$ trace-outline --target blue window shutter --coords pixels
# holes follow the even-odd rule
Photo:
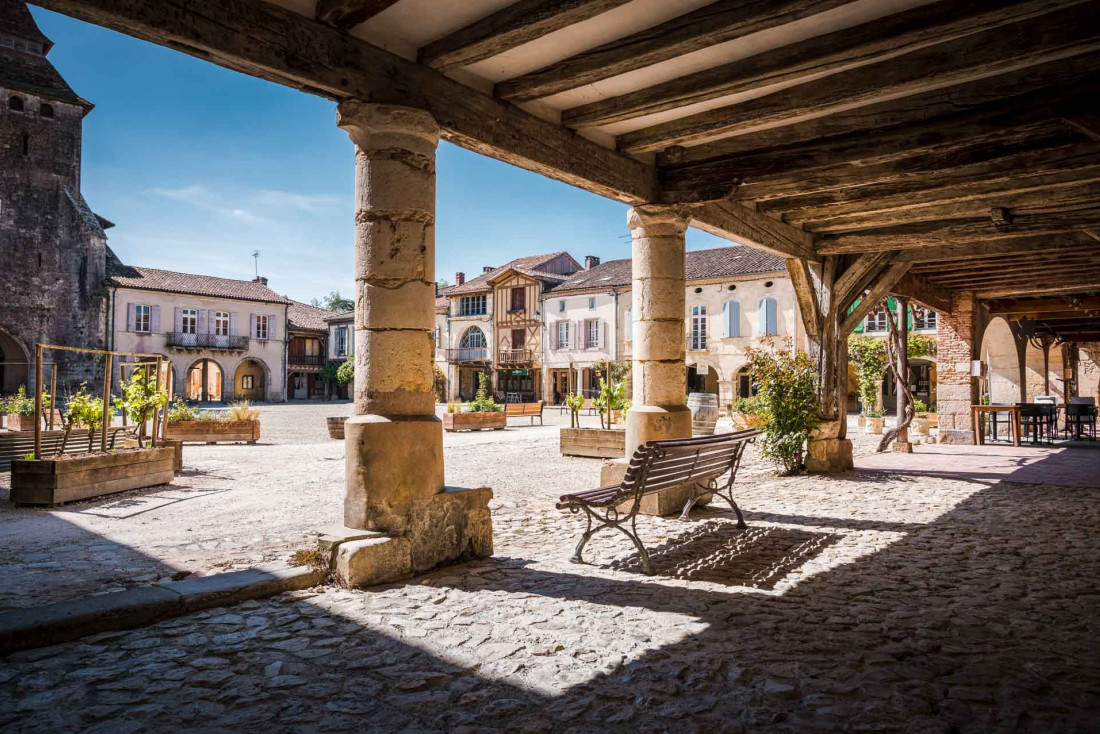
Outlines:
[[[762,298],[759,303],[759,324],[758,333],[761,335],[767,335],[767,325],[768,321],[767,316],[767,298]]]
[[[740,337],[740,326],[739,303],[731,300],[725,302],[723,306],[724,328],[724,337]]]
[[[767,307],[766,313],[767,315],[767,335],[778,335],[777,322],[777,304],[775,300],[770,298],[765,299]]]

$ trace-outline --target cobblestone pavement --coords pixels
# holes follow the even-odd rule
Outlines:
[[[598,533],[587,548],[585,566],[566,562],[582,521],[551,507],[556,484],[590,483],[592,466],[555,458],[550,441],[516,431],[448,445],[448,476],[467,484],[475,461],[493,470],[496,555],[490,560],[442,569],[408,583],[362,591],[323,588],[196,614],[137,630],[104,634],[0,659],[0,727],[12,731],[266,730],[271,731],[716,731],[1096,731],[1100,725],[1100,668],[1096,652],[1100,573],[1097,490],[855,472],[841,477],[776,478],[753,456],[739,484],[738,498],[751,528],[738,532],[726,507],[694,510],[691,522],[645,517],[639,526],[659,572],[654,578],[636,574],[632,545],[620,534]]]

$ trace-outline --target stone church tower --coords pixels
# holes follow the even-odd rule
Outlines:
[[[92,213],[80,191],[82,119],[94,106],[76,94],[46,57],[53,45],[38,27],[25,4],[16,0],[0,0],[0,362],[32,362],[35,342],[101,348],[105,342],[106,317],[105,308],[106,228],[112,224]],[[59,393],[85,380],[91,385],[101,384],[101,360],[89,355],[55,352],[46,355],[44,362],[57,361]],[[0,364],[0,392],[7,395],[33,380],[33,367]]]

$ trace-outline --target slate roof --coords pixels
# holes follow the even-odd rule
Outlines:
[[[565,251],[558,251],[548,254],[528,256],[515,259],[487,273],[483,273],[474,278],[467,280],[464,284],[451,286],[439,292],[439,296],[453,296],[490,289],[490,281],[510,268],[529,276],[553,283],[559,283],[567,277],[552,273],[541,271],[539,267],[566,253]]]
[[[686,256],[686,273],[687,281],[703,280],[768,273],[785,272],[784,259],[748,247],[733,246],[703,250],[687,251]],[[610,260],[590,269],[577,272],[553,289],[552,293],[631,286],[631,259]]]
[[[0,44],[0,87],[23,92],[51,100],[65,102],[84,107],[86,112],[95,106],[75,93],[48,59],[42,55]],[[44,44],[47,54],[52,44],[38,27],[25,3],[8,0],[0,0],[0,33]]]
[[[291,300],[288,310],[288,321],[291,329],[318,331],[324,332],[327,328],[325,318],[336,314],[334,312],[308,304]]]
[[[73,192],[66,188],[65,191],[66,196],[73,206],[82,220],[93,235],[106,238],[105,229],[114,226],[111,222],[92,212],[86,201],[79,192]]]
[[[271,303],[287,304],[292,302],[262,284],[252,281],[230,279],[125,265],[112,252],[108,250],[107,269],[107,283],[114,286],[144,290],[158,291],[208,297],[215,297]]]

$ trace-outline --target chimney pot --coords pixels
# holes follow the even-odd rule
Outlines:
[[[465,272],[456,272],[455,277],[455,285],[463,285],[465,282]]]
[[[495,267],[491,266],[483,266],[483,274],[487,274],[493,271]]]
[[[589,270],[594,267],[598,266],[600,263],[600,258],[596,256],[589,255],[584,258],[584,269]]]
[[[253,279],[253,282],[266,286],[268,285],[268,281],[267,277],[263,276],[258,276]]]

